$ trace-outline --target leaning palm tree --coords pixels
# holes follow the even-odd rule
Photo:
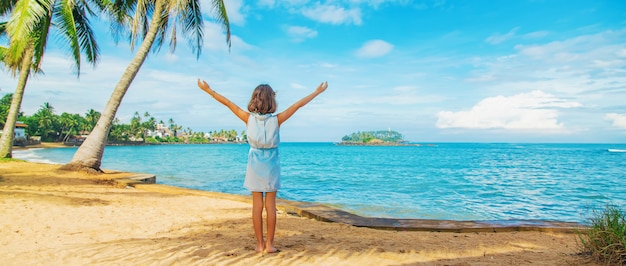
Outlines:
[[[203,42],[203,20],[200,8],[200,0],[127,0],[123,1],[114,1],[110,9],[113,19],[113,33],[118,34],[128,28],[131,49],[134,49],[135,43],[142,41],[136,54],[122,75],[104,109],[101,116],[96,125],[85,141],[80,146],[69,163],[60,168],[66,170],[81,170],[91,172],[102,172],[100,168],[102,158],[108,135],[117,111],[125,94],[146,58],[150,50],[158,51],[168,35],[171,51],[174,51],[179,29],[185,38],[189,38],[193,50],[199,59]],[[221,24],[226,33],[226,41],[230,48],[230,28],[223,0],[211,0],[212,8],[216,15],[215,20]]]
[[[9,20],[0,26],[0,32],[7,35],[9,41],[8,46],[0,48],[0,59],[12,72],[14,76],[18,76],[18,81],[4,127],[2,136],[0,138],[0,158],[11,158],[15,126],[26,86],[31,70],[39,72],[50,31],[53,26],[64,37],[59,39],[68,42],[64,46],[68,47],[74,60],[75,69],[78,76],[80,72],[81,52],[85,53],[87,61],[95,66],[99,53],[96,41],[87,16],[95,14],[91,6],[99,8],[103,7],[98,0],[80,1],[46,0],[1,0],[0,5],[0,15],[9,16]]]

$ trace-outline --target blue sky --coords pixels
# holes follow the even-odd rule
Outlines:
[[[342,136],[358,131],[389,129],[401,132],[408,141],[423,142],[570,142],[626,143],[626,1],[568,1],[552,0],[504,1],[461,1],[349,0],[345,1],[271,0],[252,1],[226,0],[231,25],[232,46],[229,52],[222,30],[211,21],[210,12],[206,16],[204,48],[198,60],[184,40],[180,40],[173,55],[165,45],[159,53],[150,55],[126,95],[116,116],[127,124],[134,112],[149,112],[158,120],[166,121],[171,118],[177,123],[196,131],[227,129],[244,130],[245,126],[234,115],[195,86],[197,78],[205,79],[212,87],[242,107],[246,106],[253,88],[260,83],[269,83],[277,92],[279,112],[310,92],[322,81],[328,81],[329,89],[302,109],[281,127],[282,141],[340,141]],[[49,102],[59,114],[63,112],[84,114],[90,108],[101,111],[133,54],[125,42],[115,44],[104,21],[94,21],[102,57],[95,69],[84,64],[79,80],[72,71],[71,62],[57,39],[51,40],[42,68],[46,74],[30,78],[21,110],[30,116],[45,102]],[[4,70],[0,75],[0,94],[13,93],[17,81]]]

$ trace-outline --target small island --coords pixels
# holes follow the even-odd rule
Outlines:
[[[349,135],[345,135],[340,143],[336,143],[337,145],[350,146],[422,146],[422,144],[411,143],[403,139],[403,135],[396,131],[390,130],[386,130],[355,132]]]

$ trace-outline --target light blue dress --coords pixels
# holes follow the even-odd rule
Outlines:
[[[276,116],[271,114],[264,114],[250,113],[247,125],[247,138],[250,146],[244,187],[253,192],[276,192],[280,187],[280,161],[278,147],[280,142],[278,120]]]

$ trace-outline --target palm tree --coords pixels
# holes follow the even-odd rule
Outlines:
[[[48,134],[56,132],[54,126],[56,123],[57,117],[54,113],[54,108],[46,101],[40,108],[36,115],[39,120],[38,126],[40,129],[41,141],[48,140]]]
[[[169,118],[168,121],[169,127],[168,127],[170,130],[174,130],[175,123],[173,119],[174,118]]]
[[[174,51],[178,34],[177,25],[184,37],[191,39],[192,50],[197,53],[195,57],[199,58],[203,42],[203,21],[200,6],[200,0],[127,0],[125,1],[114,1],[110,11],[113,18],[113,25],[114,33],[121,33],[123,28],[128,27],[131,47],[133,49],[136,42],[142,41],[136,54],[122,75],[105,107],[96,126],[76,152],[70,162],[60,168],[67,170],[84,170],[92,172],[101,172],[100,167],[108,134],[117,111],[125,94],[151,49],[158,51],[169,32],[170,51]],[[216,21],[221,24],[226,33],[226,41],[230,48],[230,28],[223,0],[211,0],[212,8],[216,15]]]
[[[143,137],[145,143],[146,139],[146,133],[154,131],[156,127],[156,119],[153,117],[146,111],[143,116],[147,119],[146,121],[142,123],[142,128],[144,129],[142,137]]]
[[[95,126],[101,114],[93,109],[89,109],[85,114],[86,123],[86,127],[85,130],[88,131],[92,131],[92,130]]]
[[[9,93],[9,94],[4,95],[0,100],[0,125],[3,126],[4,126],[8,112],[12,99],[12,94]]]
[[[130,128],[133,139],[139,137],[139,135],[143,136],[143,132],[142,134],[143,129],[142,124],[141,117],[138,112],[135,112],[133,117],[131,119],[130,124]]]
[[[99,52],[87,15],[95,15],[91,4],[99,9],[103,7],[98,0],[69,1],[55,0],[38,1],[30,0],[1,0],[0,5],[0,15],[5,16],[9,15],[9,21],[0,25],[0,32],[8,36],[9,46],[0,48],[0,59],[12,72],[14,76],[18,76],[18,81],[4,127],[2,136],[0,140],[0,158],[11,158],[15,126],[26,86],[31,70],[39,72],[51,27],[55,27],[63,37],[58,39],[66,41],[69,49],[74,60],[74,64],[77,75],[80,73],[81,51],[86,55],[88,62],[95,66]]]
[[[81,119],[80,115],[76,114],[70,114],[65,112],[64,111],[59,118],[59,122],[61,127],[60,133],[58,137],[57,141],[66,142],[73,133],[77,133],[78,130],[77,130],[80,125],[81,121]],[[64,134],[65,131],[65,136]]]

